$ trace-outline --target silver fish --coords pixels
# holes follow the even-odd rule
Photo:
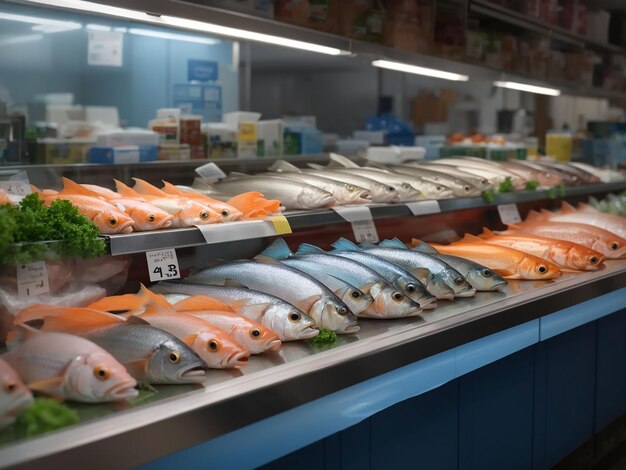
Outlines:
[[[223,193],[234,195],[249,191],[257,191],[263,193],[266,198],[271,199],[277,199],[281,201],[282,205],[288,209],[313,209],[327,207],[334,205],[336,201],[330,193],[312,185],[278,176],[273,176],[264,175],[260,176],[244,176],[230,177],[213,184],[214,188]]]
[[[420,168],[446,175],[452,176],[468,182],[477,188],[482,191],[491,187],[492,186],[486,178],[465,172],[457,168],[449,166],[434,165],[426,162],[420,163],[407,162],[404,165],[417,168]]]
[[[440,184],[450,188],[454,196],[459,197],[470,197],[480,195],[481,190],[468,181],[457,177],[425,168],[419,168],[411,166],[398,165],[390,168],[396,173],[406,174],[422,178],[427,181]]]
[[[310,174],[320,176],[338,181],[345,182],[368,189],[370,193],[373,202],[382,203],[399,202],[400,198],[398,191],[394,186],[387,185],[370,178],[363,177],[355,174],[345,173],[338,171],[327,169],[321,170],[307,169],[303,172]]]
[[[482,265],[461,257],[441,254],[429,245],[421,241],[420,245],[415,246],[412,250],[422,252],[438,258],[455,269],[464,276],[469,283],[478,291],[502,291],[509,284],[506,280],[490,269]]]
[[[290,303],[308,314],[315,322],[318,327],[332,330],[338,333],[356,333],[359,329],[356,317],[337,296],[317,280],[301,272],[288,267],[279,263],[269,264],[253,261],[239,261],[207,268],[188,278],[188,282],[204,283],[218,285],[227,285],[231,282],[274,295]]]
[[[415,302],[422,308],[427,308],[437,299],[428,292],[423,284],[408,271],[396,264],[384,259],[363,251],[356,245],[345,238],[341,238],[331,245],[335,249],[328,253],[359,262],[369,267],[377,272],[390,283],[399,289],[408,297]]]
[[[439,299],[451,299],[455,297],[468,297],[474,295],[475,290],[460,273],[442,261],[428,254],[407,250],[400,240],[385,240],[378,245],[362,245],[365,251],[388,260],[405,268],[425,284],[428,291]]]
[[[153,291],[166,295],[167,300],[171,303],[185,298],[190,295],[204,295],[220,301],[226,304],[236,312],[256,321],[276,332],[282,341],[289,341],[307,339],[317,336],[319,332],[315,327],[315,322],[307,315],[289,303],[277,297],[262,292],[240,287],[218,286],[199,284],[193,284],[185,282],[173,282],[165,281],[153,286]]]
[[[501,183],[509,176],[513,185],[517,189],[523,189],[526,184],[526,180],[516,174],[510,172],[490,162],[481,159],[461,158],[443,158],[445,159],[435,160],[431,162],[433,164],[456,167],[463,171],[487,178],[491,183]]]

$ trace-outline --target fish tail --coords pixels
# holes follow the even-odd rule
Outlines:
[[[114,180],[116,187],[117,192],[123,196],[131,198],[142,198],[141,194],[138,193],[138,192],[131,188],[127,185],[116,179],[114,179]]]
[[[167,196],[167,193],[163,192],[163,191],[144,180],[139,178],[133,177],[133,179],[135,182],[133,189],[139,193],[145,195],[149,195],[153,196],[162,197]]]
[[[171,304],[161,295],[155,293],[150,290],[144,285],[140,283],[140,290],[138,294],[140,296],[147,300],[147,302],[158,307],[171,308]]]
[[[337,251],[363,251],[356,244],[349,240],[345,238],[341,237],[335,242],[330,245]]]
[[[70,179],[66,177],[62,177],[63,183],[63,189],[58,194],[64,195],[68,194],[73,195],[80,195],[92,197],[99,199],[101,199],[100,195],[86,188]]]
[[[404,250],[408,249],[403,242],[396,237],[392,238],[394,239],[386,239],[379,243],[379,246],[389,248],[400,249]],[[417,241],[421,243],[418,239]]]
[[[271,245],[261,252],[258,256],[270,258],[276,260],[283,260],[293,256],[293,254],[284,239],[280,238],[275,240]]]
[[[123,319],[108,313],[87,308],[74,308],[68,307],[37,304],[22,310],[15,319],[15,324],[34,323],[42,323],[41,328],[42,331],[59,331],[73,333],[80,332],[125,321]]]
[[[185,193],[179,189],[174,185],[164,180],[162,180],[162,181],[164,185],[162,189],[162,191],[167,192],[165,193],[181,196],[186,196],[186,193]]]
[[[126,294],[122,295],[112,296],[101,299],[96,302],[89,305],[88,308],[107,312],[122,311],[137,311],[143,309],[148,302],[147,298],[139,296],[135,294]]]

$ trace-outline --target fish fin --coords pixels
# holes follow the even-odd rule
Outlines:
[[[116,189],[118,193],[125,197],[143,199],[142,195],[135,190],[124,183],[114,178],[115,186],[116,184]]]
[[[293,254],[284,239],[278,238],[269,246],[258,255],[259,256],[269,258],[275,260],[283,260],[293,256]]]
[[[45,379],[32,382],[25,385],[29,388],[34,391],[48,395],[56,396],[60,396],[60,391],[59,389],[63,382],[63,377],[55,377],[53,378]]]
[[[487,239],[496,236],[496,234],[492,231],[489,229],[485,227],[483,227],[483,231],[479,237],[483,239]]]
[[[299,168],[292,164],[286,161],[281,159],[273,163],[268,169],[275,172],[303,172]]]
[[[565,201],[562,201],[560,213],[565,214],[578,212],[576,208]]]
[[[261,254],[254,256],[254,260],[262,263],[269,264],[279,264],[282,262],[281,261],[274,258],[271,258],[262,254]]]
[[[538,212],[534,210],[530,210],[525,220],[525,222],[530,222],[543,221],[545,218]]]
[[[311,163],[308,163],[307,166],[312,169],[317,170],[324,170],[325,168],[323,165]]]
[[[394,239],[386,239],[379,243],[379,246],[387,248],[392,248],[397,249],[408,250],[408,249],[403,242],[397,238],[392,238]]]
[[[36,193],[40,195],[42,194],[42,190],[35,186],[36,185],[30,184],[31,190],[32,193]]]
[[[507,230],[520,230],[522,227],[518,224],[511,224],[507,225]]]
[[[221,285],[228,287],[235,287],[242,288],[246,288],[248,287],[244,285],[239,282],[232,279],[225,279],[223,284]]]
[[[64,195],[81,195],[85,196],[94,197],[98,199],[102,199],[102,197],[96,193],[65,177],[62,177],[63,185],[63,189],[57,194]]]
[[[140,289],[138,295],[147,299],[150,304],[161,307],[166,308],[171,308],[171,304],[161,295],[155,293],[150,290],[144,285],[140,283]]]
[[[145,374],[148,362],[148,358],[142,358],[122,363],[122,365],[126,368],[130,375],[136,378],[144,376]]]
[[[377,245],[373,243],[367,242],[363,242],[365,243],[360,243],[358,246],[363,250],[365,250],[377,247]]]
[[[268,304],[264,303],[250,304],[250,298],[243,298],[232,302],[228,305],[236,312],[245,311],[256,316],[260,316],[264,313],[268,306]]]
[[[329,167],[337,167],[337,166],[345,168],[360,168],[358,165],[342,155],[334,153],[330,153],[330,161]]]
[[[133,177],[133,179],[135,182],[133,189],[142,195],[149,195],[153,196],[162,197],[167,196],[167,193],[156,187],[144,180],[139,178]]]
[[[413,246],[412,250],[415,251],[428,254],[438,254],[439,252],[434,248],[428,244],[418,239],[413,238],[412,241]]]
[[[181,341],[187,345],[187,346],[192,347],[198,336],[198,334],[194,333],[195,334],[191,334],[181,339]]]
[[[241,172],[229,172],[228,176],[231,177],[245,177],[249,176],[248,174]]]
[[[555,215],[554,213],[545,209],[541,209],[540,212],[541,215],[543,220],[549,219],[551,216]]]
[[[326,253],[324,250],[318,247],[311,244],[306,243],[302,243],[299,247],[295,254],[296,256],[310,254],[315,254]]]
[[[362,290],[365,292],[369,292],[372,297],[376,298],[380,293],[382,290],[382,286],[378,283],[371,283],[363,286],[362,285]]]
[[[478,242],[485,243],[485,240],[482,239],[477,236],[467,233],[466,233],[462,239],[461,238],[460,242]]]
[[[212,310],[231,311],[233,310],[224,303],[220,301],[207,296],[198,295],[196,296],[192,296],[177,302],[173,305],[174,310],[178,312],[205,310]]]
[[[30,325],[18,323],[14,323],[12,327],[11,331],[8,332],[6,342],[9,349],[13,346],[24,341],[29,338],[40,333],[38,329],[34,328]]]
[[[362,251],[360,247],[351,241],[345,238],[341,237],[335,242],[330,245],[336,250],[334,251],[348,251],[357,252]]]
[[[108,312],[119,311],[137,311],[143,309],[147,302],[147,299],[134,294],[125,294],[114,296],[106,297],[88,305],[87,308]]]
[[[131,315],[126,320],[128,324],[145,325],[150,325],[150,323],[146,320],[136,315]],[[150,312],[145,312],[148,313]]]
[[[22,310],[15,319],[15,323],[23,323],[43,320],[42,331],[59,331],[72,333],[73,332],[87,331],[95,328],[123,322],[126,320],[110,313],[86,308],[74,308],[70,307],[36,304]]]
[[[186,196],[187,194],[181,190],[171,183],[168,182],[164,180],[162,180],[162,181],[164,185],[162,189],[162,191],[163,191],[169,194],[181,196]]]

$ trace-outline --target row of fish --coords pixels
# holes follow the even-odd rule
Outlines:
[[[136,184],[132,188],[119,181],[115,181],[117,192],[101,186],[76,183],[64,177],[62,191],[33,188],[47,204],[58,199],[71,201],[80,212],[94,222],[102,234],[128,233],[134,231],[144,231],[175,227],[185,227],[259,218],[279,214],[281,210],[281,201],[266,199],[263,194],[256,192],[242,191],[224,201],[219,200],[194,191],[186,192],[165,181],[163,188],[158,188],[139,178],[134,178]]]

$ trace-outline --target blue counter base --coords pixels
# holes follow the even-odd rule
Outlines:
[[[625,288],[576,306],[501,332],[417,362],[146,465],[146,469],[181,467],[205,469],[208,461],[216,468],[253,468],[268,462],[266,469],[434,468],[439,469],[547,469],[554,465],[616,418],[626,413],[626,292]]]

